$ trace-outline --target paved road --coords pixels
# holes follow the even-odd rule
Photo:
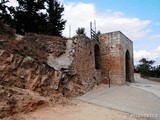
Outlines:
[[[135,74],[135,83],[129,84],[132,86],[145,90],[154,94],[159,97],[160,97],[160,82],[149,81],[149,80],[141,78],[139,74]]]
[[[135,83],[127,83],[127,84],[122,86],[112,85],[110,88],[106,85],[99,87],[98,88],[91,91],[82,96],[78,97],[77,99],[87,102],[106,107],[108,107],[123,111],[130,113],[132,118],[132,115],[136,117],[143,116],[141,117],[149,116],[152,118],[150,119],[160,120],[160,83],[155,82],[140,78],[138,74],[135,74]]]

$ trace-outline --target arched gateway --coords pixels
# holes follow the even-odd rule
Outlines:
[[[108,78],[110,79],[112,85],[113,84],[117,84],[122,85],[126,83],[127,82],[134,82],[134,76],[133,51],[133,42],[126,36],[121,32],[120,31],[116,31],[114,32],[106,33],[101,35],[100,38],[100,45],[103,47],[100,47],[101,51],[102,60],[100,60],[104,63],[100,65],[103,67],[103,68],[108,66],[109,68],[110,74],[108,74]],[[101,45],[106,45],[107,50],[105,51],[103,50],[105,47]],[[109,62],[103,62],[107,60],[103,59],[107,57]],[[102,74],[104,73],[102,70]],[[107,53],[109,54],[106,54]]]

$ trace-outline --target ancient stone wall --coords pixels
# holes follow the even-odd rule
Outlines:
[[[99,41],[90,39],[83,35],[76,36],[69,40],[57,37],[37,35],[32,35],[26,36],[21,39],[17,39],[8,41],[1,41],[0,46],[0,84],[5,84],[36,91],[44,95],[49,95],[53,92],[58,92],[65,96],[75,96],[78,94],[84,93],[92,89],[96,85],[103,83],[108,84],[110,80],[112,84],[116,84],[123,85],[126,81],[130,82],[134,82],[133,73],[133,46],[132,42],[124,35],[120,31],[100,35]]]
[[[75,49],[74,58],[72,66],[72,72],[73,70],[77,78],[76,78],[81,86],[82,93],[83,92],[85,92],[93,88],[94,86],[99,84],[101,80],[101,69],[96,69],[95,60],[95,45],[98,45],[99,47],[98,41],[94,40],[91,40],[86,37],[81,36],[77,36],[79,37],[74,38],[75,46],[76,44]]]
[[[99,43],[100,47],[100,51],[101,63],[100,62],[101,68],[101,83],[108,84],[109,84],[110,76],[109,78],[110,70],[110,66],[111,68],[110,63],[110,57],[108,44],[106,42],[106,36],[102,36],[101,38],[100,36]]]

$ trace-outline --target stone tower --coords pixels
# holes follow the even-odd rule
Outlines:
[[[102,44],[106,46],[106,49],[108,49],[108,54],[107,58],[109,62],[108,66],[106,66],[105,62],[103,62],[102,63],[101,66],[105,66],[108,67],[109,71],[109,78],[111,83],[114,84],[122,85],[126,83],[127,82],[134,82],[134,72],[133,55],[133,42],[128,38],[121,32],[119,31],[115,31],[117,32],[112,32],[100,35],[99,42],[100,40],[101,46]],[[101,55],[103,55],[104,50],[101,50]],[[103,56],[102,61],[103,61],[104,57]]]

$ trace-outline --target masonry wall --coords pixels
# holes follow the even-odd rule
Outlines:
[[[105,35],[104,35],[100,37],[99,42],[100,50],[101,64],[101,83],[108,84],[109,84],[110,78],[110,66],[111,68],[110,63],[110,56],[108,43],[106,41],[107,36]]]
[[[74,79],[73,77],[73,81],[79,82],[78,83],[80,86],[81,84],[81,92],[83,93],[90,90],[91,89],[96,85],[100,83],[101,81],[101,69],[96,69],[95,66],[95,55],[94,51],[95,45],[98,45],[99,47],[98,41],[89,39],[87,37],[81,36],[77,36],[79,37],[74,38],[75,47],[74,58],[72,66],[72,71],[74,71],[73,73],[76,75]]]

